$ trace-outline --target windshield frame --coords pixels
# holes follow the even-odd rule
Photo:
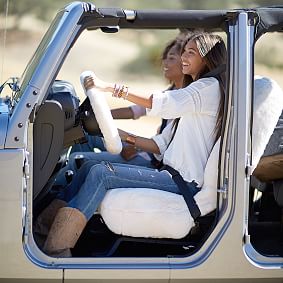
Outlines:
[[[60,10],[56,15],[53,21],[44,36],[36,50],[32,56],[25,69],[22,75],[21,76],[19,83],[19,89],[18,91],[13,98],[13,104],[15,104],[19,101],[23,94],[25,89],[29,83],[38,65],[45,53],[48,47],[51,43],[56,33],[60,28],[65,11],[66,10]]]

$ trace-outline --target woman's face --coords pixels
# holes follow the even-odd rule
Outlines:
[[[175,82],[183,78],[182,66],[180,53],[174,45],[168,52],[166,56],[167,57],[162,60],[162,65],[163,69],[164,77],[170,81]]]
[[[190,40],[186,45],[183,53],[181,57],[182,63],[182,71],[184,74],[191,75],[193,79],[194,80],[206,66],[204,59],[200,56],[196,43],[194,41]]]

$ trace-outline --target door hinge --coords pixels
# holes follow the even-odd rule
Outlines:
[[[250,177],[252,174],[251,158],[251,155],[249,154],[247,154],[247,161],[245,169],[245,173],[246,177]]]
[[[243,242],[246,244],[250,244],[250,236],[247,229],[245,229],[244,237],[243,238]]]
[[[227,198],[227,194],[228,190],[226,182],[225,184],[224,182],[223,186],[217,189],[217,192],[223,194],[223,198],[226,199]]]
[[[29,179],[30,173],[29,157],[29,152],[27,151],[25,151],[25,155],[24,166],[23,171],[26,179]]]
[[[251,165],[247,165],[245,169],[245,171],[246,177],[250,177],[252,174],[252,166]]]

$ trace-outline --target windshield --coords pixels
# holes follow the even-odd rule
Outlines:
[[[17,91],[13,98],[13,104],[17,103],[20,99],[35,70],[43,55],[52,40],[56,30],[60,27],[61,20],[64,14],[65,10],[61,10],[56,16],[51,25],[46,33],[37,49],[30,60],[24,72],[21,77],[19,91]]]

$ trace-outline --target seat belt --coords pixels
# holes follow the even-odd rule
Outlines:
[[[169,172],[172,177],[173,180],[178,187],[180,191],[183,196],[191,215],[196,222],[197,218],[201,216],[201,212],[193,196],[193,189],[197,188],[197,184],[195,181],[189,182],[184,181],[183,177],[182,177],[178,171],[171,167],[167,165],[165,165],[159,170],[161,171],[165,170]]]

